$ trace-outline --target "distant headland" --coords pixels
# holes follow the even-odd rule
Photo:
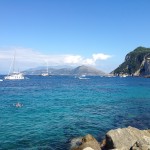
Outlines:
[[[150,48],[141,47],[137,47],[137,48],[126,55],[125,60],[121,65],[112,72],[115,75],[120,75],[135,76],[139,76],[150,77]]]

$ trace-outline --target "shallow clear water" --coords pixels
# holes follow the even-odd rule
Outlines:
[[[70,140],[75,137],[83,136],[89,133],[95,136],[100,141],[108,130],[123,127],[131,126],[143,129],[150,128],[150,79],[142,78],[134,78],[130,77],[124,78],[118,78],[92,77],[88,80],[82,80],[72,77],[54,76],[50,77],[30,76],[28,80],[16,81],[6,81],[0,82],[0,150],[6,149],[33,150],[39,149],[46,150],[60,150],[69,149]],[[22,103],[24,107],[18,108],[12,106],[18,102]]]

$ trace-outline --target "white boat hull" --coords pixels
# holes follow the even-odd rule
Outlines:
[[[41,74],[41,76],[49,76],[49,74],[48,73],[45,73]]]
[[[4,79],[7,80],[21,80],[25,79],[25,78],[22,73],[13,73],[15,74],[5,76]]]

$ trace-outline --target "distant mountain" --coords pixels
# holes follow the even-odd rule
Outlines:
[[[131,52],[126,55],[125,60],[119,67],[115,69],[112,73],[117,74],[124,74],[138,76],[150,76],[150,48],[140,47],[137,48]]]
[[[105,73],[93,67],[83,65],[75,68],[59,68],[61,69],[55,68],[48,67],[50,68],[48,68],[49,74],[54,75],[66,75],[79,76],[83,75],[92,76],[97,76],[101,75],[99,76],[103,75],[101,76],[105,75]],[[46,72],[46,66],[45,68],[43,67],[38,68],[40,67],[36,68],[34,68],[26,70],[21,73],[24,73],[26,75],[40,75],[45,72]]]
[[[75,75],[80,75],[78,76],[85,74],[83,75],[93,76],[104,75],[105,73],[93,67],[83,65],[81,66],[80,66],[72,70],[72,74]]]

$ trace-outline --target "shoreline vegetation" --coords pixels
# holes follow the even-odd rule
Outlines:
[[[118,150],[150,150],[150,129],[144,130],[140,130],[136,128],[130,126],[126,128],[120,128],[113,130],[108,131],[105,136],[105,138],[103,141],[99,142],[91,135],[89,134],[83,137],[75,138],[71,140],[71,150],[111,150],[109,149]]]

